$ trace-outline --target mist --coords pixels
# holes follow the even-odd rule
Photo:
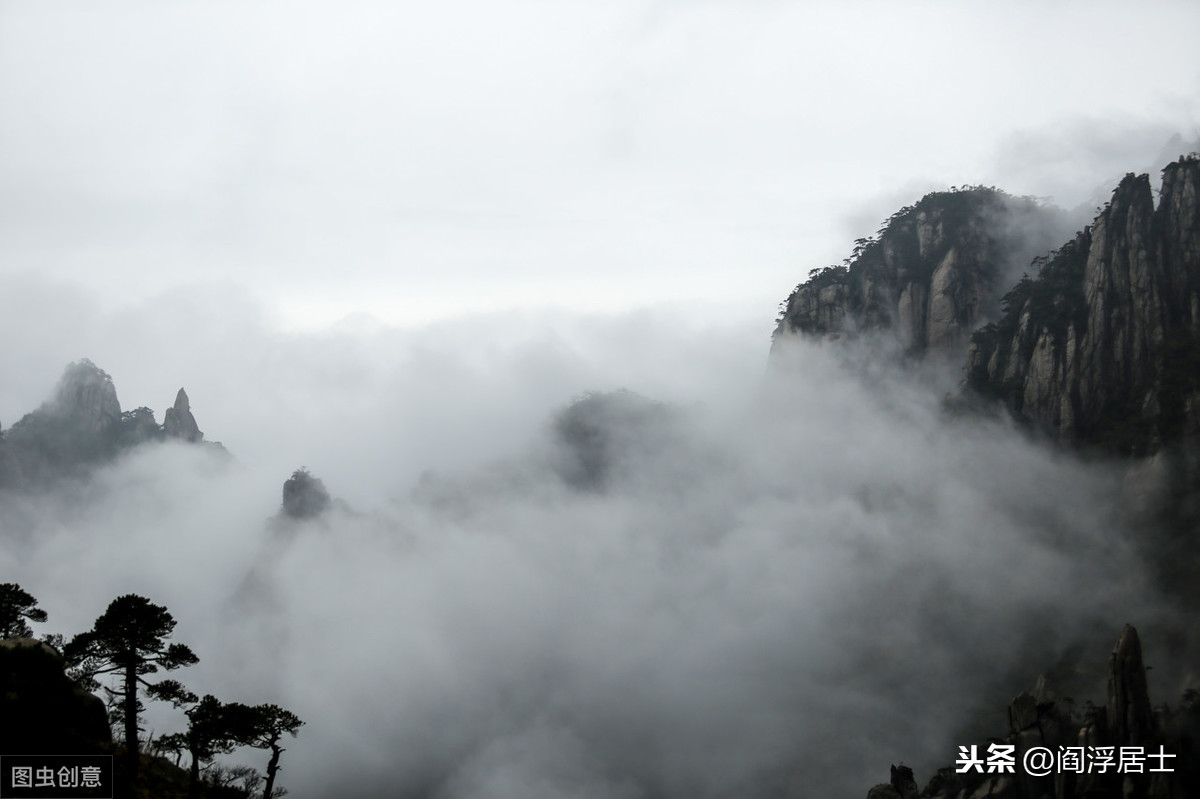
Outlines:
[[[924,775],[952,760],[960,737],[997,731],[1004,701],[1048,668],[1103,659],[1118,624],[1167,622],[1121,525],[1120,471],[1052,452],[1004,421],[948,417],[926,377],[798,341],[766,367],[763,325],[687,323],[679,313],[527,319],[466,318],[451,325],[402,330],[377,325],[320,334],[284,334],[234,296],[220,303],[224,324],[136,344],[125,336],[171,319],[179,330],[216,309],[195,295],[182,305],[132,306],[120,314],[92,313],[94,360],[112,373],[124,407],[170,398],[182,371],[201,428],[233,457],[179,444],[142,445],[82,482],[4,500],[3,573],[39,598],[51,619],[39,632],[82,632],[117,594],[138,593],[168,607],[201,663],[176,674],[190,689],[229,701],[279,703],[307,722],[284,756],[282,782],[295,796],[604,797],[859,796],[901,759]],[[588,485],[568,478],[572,449],[553,422],[587,392],[625,390],[652,411],[628,424],[620,413],[603,423],[605,480]],[[315,521],[274,521],[284,478],[304,464],[343,501]],[[144,725],[159,734],[183,728],[182,713],[152,703]],[[1076,686],[1099,699],[1103,681],[1081,673]],[[39,376],[8,396],[50,391]],[[37,328],[34,319],[6,317],[10,325]],[[255,765],[253,751],[231,759]]]

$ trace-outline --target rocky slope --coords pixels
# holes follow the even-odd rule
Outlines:
[[[1148,175],[1127,175],[1095,222],[1058,250],[1033,278],[1025,277],[1004,299],[1004,315],[973,335],[967,362],[966,386],[974,392],[1003,401],[1019,417],[1036,423],[1064,442],[1098,446],[1122,454],[1146,454],[1181,441],[1190,448],[1200,445],[1200,158],[1194,156],[1174,162],[1164,170],[1161,198],[1156,209]]]
[[[932,350],[960,356],[974,327],[998,314],[1000,297],[1013,275],[1032,257],[1054,245],[1064,233],[1064,215],[1029,198],[1016,198],[994,188],[973,187],[930,194],[893,215],[880,230],[877,238],[858,239],[853,256],[842,265],[815,270],[787,297],[773,337],[776,344],[791,333],[834,340],[858,333],[890,333],[910,354],[923,354]]]

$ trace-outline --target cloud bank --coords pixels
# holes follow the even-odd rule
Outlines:
[[[201,428],[234,452],[232,463],[181,445],[148,446],[101,470],[88,484],[6,501],[2,571],[40,599],[54,631],[85,630],[115,595],[135,591],[169,607],[202,663],[178,674],[190,688],[232,701],[277,702],[308,722],[284,757],[282,782],[295,795],[486,797],[857,796],[902,758],[923,773],[952,759],[961,735],[995,730],[1003,721],[985,714],[1049,666],[1102,660],[1117,624],[1163,620],[1122,529],[1118,473],[1043,450],[1002,422],[947,418],[926,386],[880,366],[848,366],[830,350],[799,344],[764,371],[765,331],[685,323],[677,313],[500,325],[488,317],[418,332],[377,327],[305,336],[280,335],[253,313],[225,314],[225,323],[130,346],[126,334],[213,311],[210,297],[92,316],[97,349],[127,359],[108,364],[126,406],[142,400],[168,368],[198,373],[186,381]],[[600,425],[609,479],[589,487],[563,478],[569,449],[550,420],[583,390],[623,387],[668,402],[645,415],[616,413]],[[283,479],[303,462],[349,505],[313,522],[270,526]],[[156,707],[146,721],[159,733],[179,728],[178,712]]]

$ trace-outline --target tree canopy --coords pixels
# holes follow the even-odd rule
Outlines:
[[[272,753],[267,767],[266,784],[263,795],[264,799],[271,799],[277,774],[280,769],[279,762],[282,752],[287,751],[279,744],[285,733],[295,737],[304,722],[292,713],[274,704],[264,704],[250,708],[252,733],[246,742],[255,748],[270,749]]]
[[[191,694],[186,698],[195,703],[187,712],[188,728],[186,732],[165,736],[158,739],[159,746],[168,749],[188,752],[191,757],[189,796],[195,797],[199,795],[200,772],[203,764],[207,764],[219,754],[228,754],[237,747],[248,744],[256,731],[253,725],[254,717],[250,709],[238,703],[225,704],[210,694],[197,701],[195,695]]]
[[[48,619],[45,611],[37,607],[37,600],[15,583],[0,584],[0,638],[15,638],[32,636],[32,631],[26,620],[41,623]]]
[[[65,647],[64,656],[81,680],[92,687],[96,686],[96,675],[118,673],[122,678],[122,689],[106,689],[119,703],[121,720],[124,724],[127,777],[131,783],[136,780],[138,765],[138,712],[142,707],[138,697],[138,685],[143,686],[152,698],[181,702],[189,698],[181,685],[172,679],[151,684],[144,676],[163,670],[170,670],[197,663],[198,657],[184,644],[166,642],[177,624],[165,607],[152,604],[147,598],[130,594],[116,598],[96,621],[92,630],[76,635]]]

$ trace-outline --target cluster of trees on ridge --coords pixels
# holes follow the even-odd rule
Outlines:
[[[89,693],[101,687],[97,678],[105,674],[118,677],[119,688],[103,687],[109,699],[109,722],[123,731],[123,781],[132,796],[138,784],[140,763],[138,713],[144,709],[141,697],[169,702],[184,710],[188,720],[187,731],[158,737],[153,746],[159,752],[175,752],[178,760],[185,751],[191,758],[189,797],[200,796],[201,773],[217,756],[245,746],[270,750],[262,799],[282,796],[286,791],[275,787],[285,733],[294,737],[304,722],[292,713],[274,704],[248,706],[238,702],[224,703],[211,694],[200,698],[173,678],[150,682],[147,677],[161,670],[170,671],[197,663],[199,659],[186,645],[168,641],[177,623],[165,607],[152,604],[146,597],[130,594],[115,598],[89,631],[78,634],[64,644],[62,635],[46,635],[42,641],[61,650],[70,677]],[[45,622],[48,614],[37,606],[37,600],[15,583],[0,584],[0,638],[29,638],[33,633],[27,622]],[[247,796],[262,777],[251,769],[240,769]]]

